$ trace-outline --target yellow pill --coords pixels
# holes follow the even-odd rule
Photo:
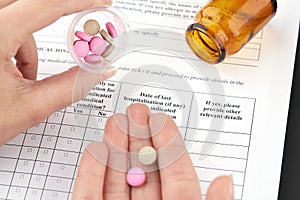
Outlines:
[[[98,22],[96,20],[92,19],[89,20],[84,23],[84,32],[92,36],[96,35],[99,31],[100,30],[100,26]]]
[[[149,146],[146,146],[144,147],[139,151],[138,156],[139,162],[144,165],[149,165],[153,164],[156,160],[157,159],[157,155],[156,151],[153,147]]]

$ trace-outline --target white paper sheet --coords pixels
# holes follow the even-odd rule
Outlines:
[[[9,199],[71,199],[72,189],[80,157],[87,143],[102,140],[105,121],[108,117],[117,112],[124,112],[127,105],[137,101],[147,103],[153,112],[164,111],[174,118],[184,138],[198,175],[204,198],[209,183],[218,175],[233,175],[235,191],[235,199],[251,200],[255,199],[270,200],[277,199],[285,133],[299,22],[299,1],[278,1],[278,10],[276,15],[266,27],[238,53],[227,59],[221,64],[214,66],[208,66],[199,60],[186,48],[184,38],[178,41],[178,36],[183,36],[186,28],[192,21],[193,16],[206,1],[185,0],[180,2],[165,0],[137,0],[133,1],[115,0],[113,4],[125,13],[132,29],[139,29],[141,35],[147,35],[154,40],[175,40],[170,50],[135,50],[114,64],[119,70],[117,75],[94,88],[89,97],[103,101],[101,109],[95,111],[71,106],[53,114],[44,122],[21,134],[0,148],[0,198]],[[35,34],[39,55],[39,79],[65,70],[74,64],[65,45],[65,36],[66,26],[74,16],[69,16],[61,19],[54,24],[40,31]],[[102,93],[107,95],[99,97]]]

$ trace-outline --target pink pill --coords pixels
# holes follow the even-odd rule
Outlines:
[[[89,45],[90,49],[91,52],[95,54],[100,55],[106,50],[106,41],[102,38],[98,36],[93,36],[91,40]]]
[[[113,24],[111,22],[107,22],[106,24],[106,28],[108,32],[111,36],[112,37],[114,38],[117,37],[117,31]]]
[[[100,55],[94,54],[89,54],[91,55],[87,55],[84,59],[85,61],[90,63],[93,64],[100,63],[101,61],[102,60]]]
[[[128,171],[126,176],[126,180],[128,184],[134,187],[137,187],[143,185],[146,179],[146,175],[144,171],[140,168],[136,167],[131,168],[129,171]]]
[[[76,40],[73,45],[74,47],[74,49],[76,53],[79,56],[77,57],[83,58],[87,56],[89,52],[89,46],[88,42],[80,40]]]
[[[87,34],[81,31],[77,31],[75,32],[75,36],[76,36],[80,39],[85,41],[90,42],[91,38],[90,35]]]

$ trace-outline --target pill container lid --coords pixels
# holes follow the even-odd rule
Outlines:
[[[100,30],[104,28],[107,22],[111,22],[115,27],[119,35],[125,33],[130,30],[129,24],[127,19],[125,15],[119,10],[109,5],[98,5],[78,13],[74,18],[68,28],[66,36],[66,40],[69,51],[72,57],[81,69],[91,72],[101,74],[105,72],[112,64],[115,61],[122,56],[122,50],[125,48],[126,42],[119,44],[112,44],[116,47],[114,51],[110,56],[103,58],[100,63],[87,63],[84,59],[79,57],[75,52],[73,44],[76,39],[79,39],[75,35],[75,31],[84,31],[83,27],[85,22],[92,19],[97,20],[100,25]],[[101,36],[100,33],[97,35]]]

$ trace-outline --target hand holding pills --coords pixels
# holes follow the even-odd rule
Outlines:
[[[0,33],[0,83],[0,108],[1,112],[0,117],[0,145],[11,139],[23,131],[41,122],[54,112],[72,104],[72,91],[75,79],[80,69],[76,67],[64,72],[36,82],[38,62],[37,52],[35,42],[32,33],[51,24],[62,16],[81,11],[97,4],[109,4],[110,0],[66,0],[62,1],[54,0],[41,0],[37,1],[29,0],[16,1],[12,0],[5,1],[0,1],[0,22],[1,26]],[[107,79],[115,73],[111,72],[108,74],[104,74],[101,80]],[[86,47],[81,43],[76,43],[76,45]],[[12,61],[13,57],[17,63]],[[96,58],[89,58],[90,60]]]
[[[184,142],[179,133],[176,125],[172,119],[166,115],[158,113],[156,114],[150,114],[148,107],[142,104],[131,104],[126,111],[126,115],[122,114],[117,114],[109,118],[106,123],[103,143],[93,143],[87,146],[80,163],[74,188],[72,198],[76,200],[83,199],[120,199],[124,200],[137,199],[143,199],[156,200],[160,199],[169,200],[179,200],[183,199],[196,200],[202,199],[198,178],[189,156],[184,146]],[[233,192],[232,177],[223,176],[215,179],[210,186],[206,195],[206,200],[233,200]]]

